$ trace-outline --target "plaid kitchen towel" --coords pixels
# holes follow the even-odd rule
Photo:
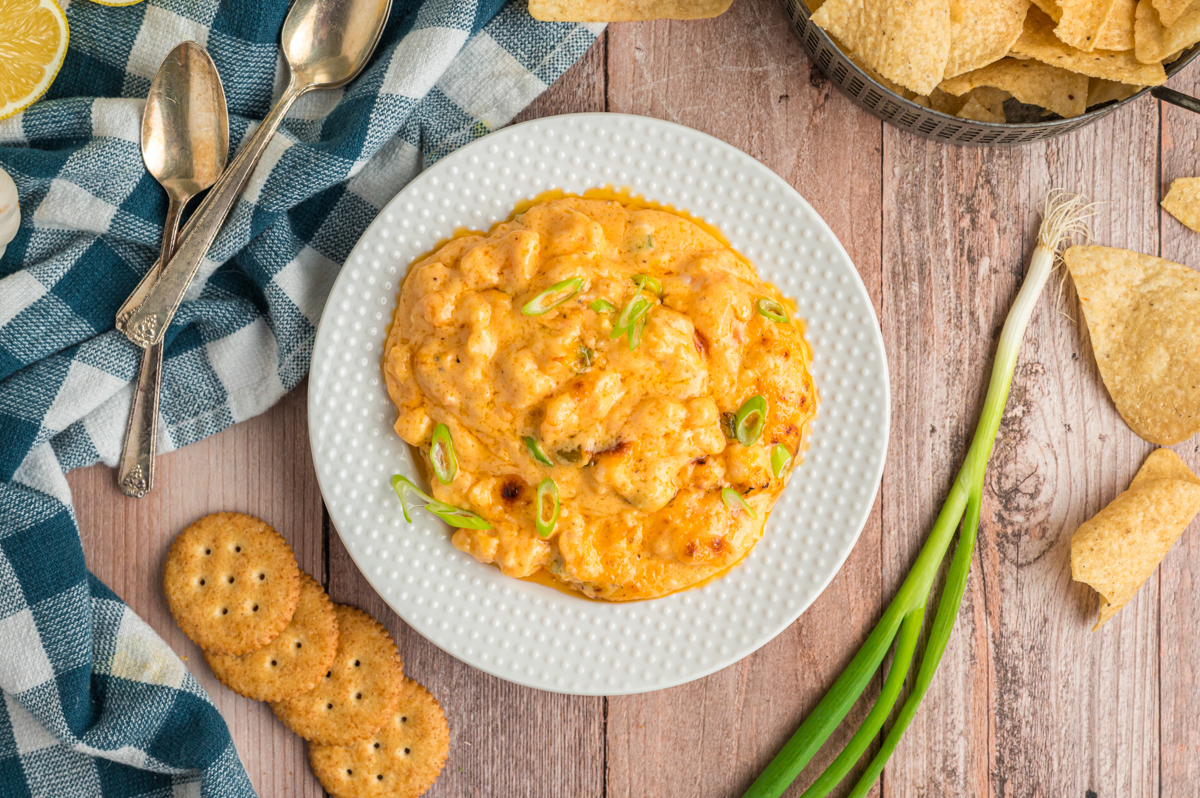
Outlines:
[[[154,631],[87,571],[64,471],[99,461],[116,464],[140,352],[112,328],[115,310],[156,258],[166,203],[164,193],[143,169],[138,142],[143,99],[161,59],[179,40],[194,39],[210,52],[225,82],[234,150],[282,90],[283,71],[277,41],[288,0],[155,0],[119,9],[73,0],[67,9],[72,37],[64,66],[45,99],[0,125],[0,164],[17,183],[21,207],[21,229],[0,264],[0,796],[246,796],[254,794],[221,717],[196,681]],[[423,165],[507,122],[579,57],[599,33],[598,26],[534,23],[520,0],[394,0],[390,21],[369,69],[345,89],[315,92],[297,103],[221,233],[167,336],[160,427],[160,452],[186,445],[269,408],[307,373],[318,318],[336,271],[374,215]]]

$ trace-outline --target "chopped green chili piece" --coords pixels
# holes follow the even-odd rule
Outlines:
[[[452,439],[449,429],[445,424],[438,424],[433,432],[430,450],[430,458],[435,475],[442,484],[451,484],[457,472],[457,461]]]
[[[534,316],[541,315],[564,303],[577,293],[583,285],[584,277],[573,277],[555,284],[524,305],[521,312],[525,315]]]
[[[735,413],[725,412],[720,415],[720,425],[725,437],[732,440],[736,439],[735,418]]]
[[[656,295],[662,297],[663,289],[661,283],[656,279],[648,275],[639,273],[632,276],[633,281],[637,286],[639,291],[646,287]]]
[[[480,516],[472,512],[438,501],[420,489],[410,479],[398,474],[392,477],[393,488],[400,499],[404,516],[407,522],[412,523],[409,502],[409,492],[416,493],[425,503],[424,508],[441,519],[453,527],[476,529],[491,529],[492,525]]]
[[[721,489],[721,497],[728,509],[735,512],[743,509],[753,520],[757,520],[757,514],[753,509],[737,491],[731,488],[726,487]]]
[[[759,314],[777,323],[788,323],[788,317],[783,305],[778,301],[764,297],[757,300],[756,305],[756,309]]]
[[[606,300],[601,298],[594,301],[589,304],[589,308],[596,312],[608,312],[615,311],[618,309],[613,304]]]
[[[770,459],[772,471],[776,479],[779,479],[792,462],[793,457],[783,444],[777,444],[772,450]]]
[[[557,486],[553,479],[547,478],[539,483],[536,494],[535,515],[536,513],[535,523],[538,534],[544,538],[549,537],[553,532],[560,513],[560,500]],[[549,519],[545,519],[544,505],[547,495],[552,501],[552,512]]]
[[[654,238],[651,233],[646,233],[642,238],[630,242],[630,250],[636,252],[654,248],[655,244]]]
[[[531,456],[538,462],[547,466],[553,466],[553,463],[544,452],[534,437],[525,437],[524,442]]]
[[[735,437],[743,446],[752,446],[761,435],[765,424],[768,411],[767,401],[762,395],[755,395],[749,399],[740,407],[735,416]]]
[[[566,462],[577,463],[583,459],[583,452],[581,447],[577,446],[570,449],[561,449],[556,452],[559,457]]]
[[[595,351],[581,343],[577,348],[576,353],[577,357],[575,370],[580,373],[584,372],[592,366],[595,356]]]

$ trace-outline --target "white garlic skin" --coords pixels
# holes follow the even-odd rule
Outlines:
[[[0,168],[0,257],[2,257],[7,246],[16,235],[20,222],[20,211],[18,201],[17,189],[11,177],[4,170]]]

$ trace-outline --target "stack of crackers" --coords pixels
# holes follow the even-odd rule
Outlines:
[[[445,765],[449,742],[447,722],[437,701],[415,681],[405,678],[396,644],[383,626],[359,608],[333,604],[317,581],[299,569],[292,550],[280,534],[258,518],[238,513],[218,513],[202,518],[179,534],[171,547],[164,573],[164,588],[171,611],[183,631],[202,648],[208,665],[223,685],[248,698],[268,702],[282,722],[309,742],[310,764],[323,787],[336,798],[364,798],[368,796],[416,798],[431,786]]]
[[[917,103],[943,113],[993,123],[1037,121],[1048,116],[1068,118],[1084,114],[1091,107],[1131,96],[1141,88],[1166,82],[1165,64],[1171,63],[1200,40],[1200,0],[840,0],[807,0],[814,23],[827,31],[841,50],[881,85]]]

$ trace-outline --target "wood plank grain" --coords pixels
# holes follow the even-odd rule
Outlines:
[[[741,2],[720,18],[707,21],[610,25],[608,30],[609,110],[665,118],[722,138],[757,158],[793,184],[833,227],[858,267],[879,312],[880,124],[851,104],[811,69],[778,4]],[[787,739],[855,651],[879,613],[879,504],[840,575],[800,620],[758,652],[734,666],[690,685],[645,695],[609,698],[608,726],[608,796],[734,796],[740,794]],[[814,762],[817,769],[833,757],[827,751]],[[813,776],[808,776],[788,794],[797,794]],[[846,730],[835,737],[834,744],[850,737]]]
[[[490,676],[451,657],[406,625],[370,587],[331,527],[329,549],[329,591],[333,600],[361,607],[379,619],[393,633],[404,661],[406,674],[423,684],[440,702],[448,718],[451,735],[450,756],[445,770],[426,796],[432,798],[447,796],[548,796],[601,796],[604,792],[604,699],[561,695],[529,689]],[[603,35],[576,65],[513,121],[517,122],[552,114],[604,110],[605,42]]]
[[[1160,623],[1161,769],[1161,798],[1179,798],[1194,795],[1200,780],[1200,696],[1196,688],[1200,656],[1200,549],[1200,519],[1189,527],[1159,568]],[[1200,176],[1200,117],[1173,105],[1161,104],[1161,183],[1159,198],[1164,196],[1173,178]],[[1161,257],[1200,269],[1200,236],[1160,209]],[[1200,92],[1200,73],[1194,65],[1170,81],[1173,88],[1193,96]],[[1200,438],[1194,438],[1172,447],[1195,472],[1200,472]]]
[[[229,725],[238,752],[259,795],[320,796],[324,793],[309,770],[303,741],[280,724],[266,705],[236,695],[219,684],[209,670],[197,646],[185,637],[170,615],[161,587],[162,569],[168,547],[177,533],[204,513],[235,509],[261,517],[280,531],[294,548],[300,566],[319,579],[324,579],[323,511],[308,444],[305,382],[268,412],[194,445],[158,458],[155,489],[144,499],[125,498],[116,487],[112,470],[102,464],[68,473],[89,569],[133,608],[179,654],[214,701]]]
[[[1069,578],[1069,539],[1075,527],[1125,487],[1150,447],[1125,428],[1100,382],[1084,332],[1070,317],[1079,313],[1068,282],[1060,298],[1052,281],[1029,327],[987,483],[976,563],[956,628],[931,690],[884,776],[887,795],[1084,795],[1088,789],[1105,796],[1150,795],[1157,787],[1158,718],[1155,587],[1149,585],[1112,625],[1094,636],[1095,595]],[[963,458],[978,417],[996,339],[1024,273],[1038,223],[1036,206],[1053,186],[1082,191],[1105,204],[1093,225],[1099,242],[1134,248],[1155,247],[1157,229],[1154,208],[1156,118],[1152,105],[1142,103],[1067,137],[1011,150],[945,147],[884,128],[884,328],[892,370],[894,406],[905,408],[896,420],[884,486],[884,585],[889,596],[906,573]]]

